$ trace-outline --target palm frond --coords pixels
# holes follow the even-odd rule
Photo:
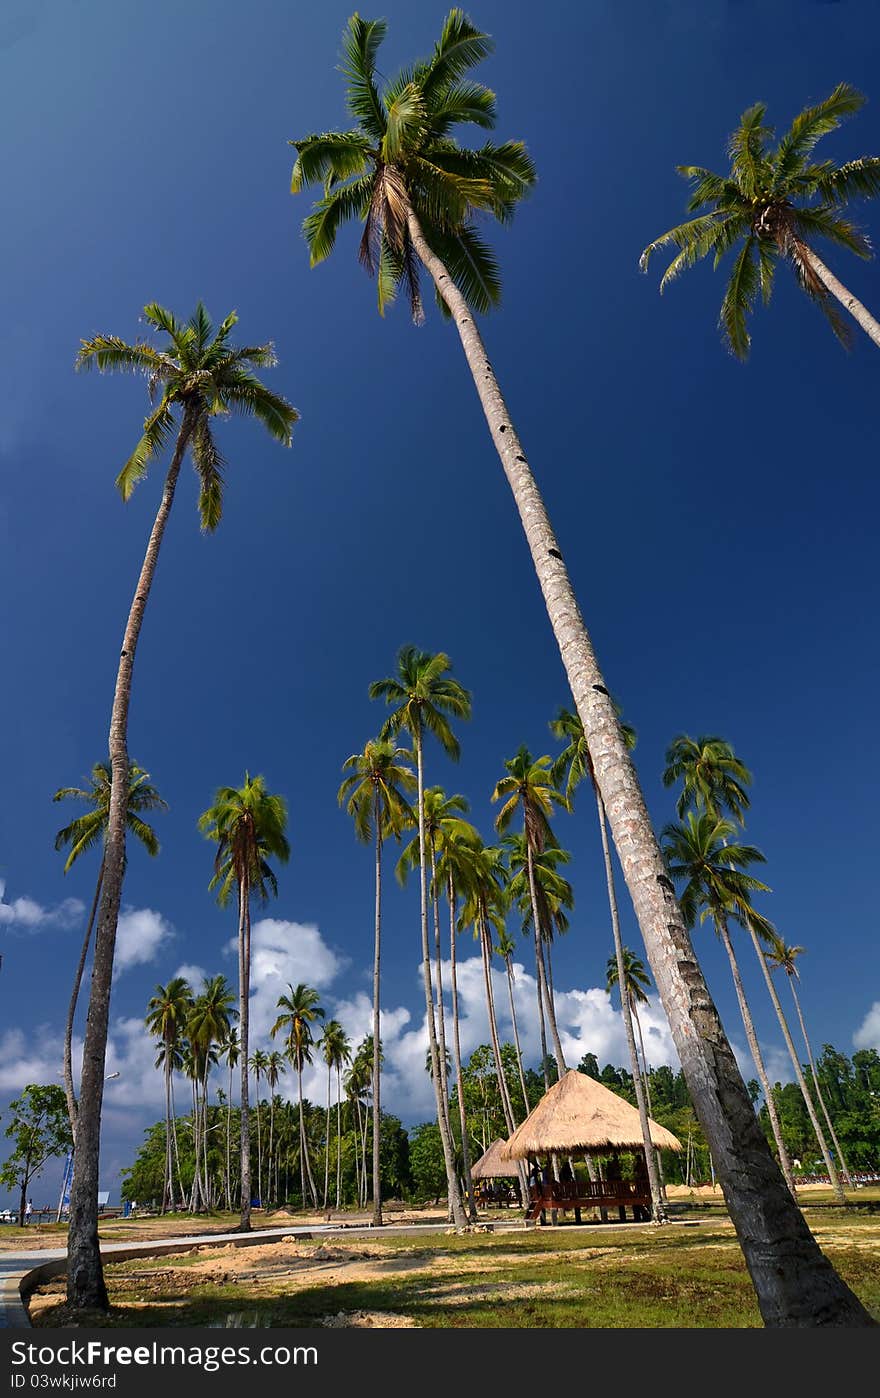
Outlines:
[[[867,99],[850,84],[840,82],[826,99],[812,107],[805,108],[794,120],[789,130],[781,139],[773,159],[774,179],[774,190],[784,190],[790,177],[797,172],[820,138],[836,129],[846,117],[859,111]]]
[[[751,339],[746,326],[747,315],[752,311],[759,286],[759,277],[755,255],[755,237],[748,237],[735,261],[719,314],[719,325],[733,354],[742,361],[747,358]]]
[[[489,56],[494,46],[490,36],[478,30],[462,10],[454,7],[447,15],[432,56],[420,74],[420,83],[428,101],[439,91],[444,90],[451,81],[458,79]]]
[[[225,463],[213,436],[207,418],[203,416],[199,420],[191,440],[192,457],[199,480],[199,492],[198,505],[202,531],[213,532],[219,524],[222,513],[224,477],[223,470]]]
[[[136,342],[132,345],[115,336],[99,335],[90,340],[83,340],[75,362],[76,370],[87,371],[94,367],[103,372],[119,372],[142,373],[165,381],[176,372],[176,366],[147,342]]]
[[[128,500],[136,486],[144,476],[150,461],[161,452],[170,439],[174,429],[174,420],[169,404],[164,400],[155,411],[145,420],[143,435],[126,463],[117,477],[115,483],[124,501]]]
[[[471,124],[488,129],[494,128],[497,115],[496,94],[483,85],[472,81],[454,81],[435,93],[428,112],[431,131],[439,136],[446,135],[451,128],[459,124]]]
[[[482,237],[473,223],[465,223],[457,230],[447,233],[437,230],[431,237],[432,248],[443,261],[457,287],[472,308],[479,313],[486,313],[499,304],[501,299],[501,279],[499,265],[492,249]],[[442,311],[448,315],[448,308],[438,292],[437,301]]]
[[[309,185],[316,182],[333,183],[361,173],[368,168],[371,149],[368,139],[359,131],[329,132],[311,135],[303,140],[288,142],[297,149],[297,158],[293,168],[290,187],[293,194],[300,192]]]
[[[375,181],[371,174],[333,189],[317,202],[312,211],[303,222],[302,231],[309,249],[311,267],[315,266],[329,256],[333,249],[339,226],[353,218],[362,219],[366,217],[372,199]]]
[[[739,125],[729,139],[728,152],[731,158],[732,170],[736,184],[745,196],[750,199],[756,195],[763,176],[766,172],[766,144],[773,134],[773,130],[763,124],[767,104],[757,103],[743,113]]]
[[[390,164],[398,161],[406,149],[418,146],[427,129],[425,106],[420,88],[413,83],[408,83],[394,99],[388,108],[385,134],[382,143],[382,158]]]
[[[857,198],[872,198],[880,196],[880,157],[862,157],[835,168],[829,164],[828,172],[822,171],[815,177],[813,187],[818,196],[828,203],[842,204]]]
[[[356,13],[349,20],[343,35],[343,47],[344,61],[340,67],[348,80],[346,93],[348,109],[375,141],[381,141],[385,128],[385,114],[375,82],[375,67],[378,50],[386,34],[387,26],[384,20],[365,21]]]
[[[835,208],[828,205],[797,209],[792,216],[797,233],[805,240],[819,236],[845,248],[863,259],[871,259],[872,249],[868,237],[847,220],[841,217]]]

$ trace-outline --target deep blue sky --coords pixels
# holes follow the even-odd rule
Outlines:
[[[244,422],[219,428],[230,465],[223,523],[214,538],[199,535],[191,473],[183,475],[137,655],[129,746],[167,796],[159,861],[132,852],[124,902],[159,914],[175,936],[117,982],[113,1016],[139,1017],[152,988],[183,964],[235,971],[220,950],[235,928],[206,892],[212,854],[195,827],[217,784],[240,782],[246,765],[289,799],[293,854],[273,917],[319,927],[321,942],[350,963],[325,979],[328,1010],[367,989],[372,909],[371,861],[335,802],[342,760],[377,730],[383,714],[366,700],[368,682],[391,671],[401,642],[447,652],[475,700],[458,770],[429,751],[427,777],[468,794],[479,826],[491,833],[490,789],[519,743],[550,751],[547,723],[567,689],[524,542],[453,331],[435,313],[416,331],[402,305],[381,321],[350,229],[330,262],[311,272],[299,230],[308,197],[290,198],[291,136],[346,125],[338,53],[346,6],[219,0],[120,5],[113,0],[9,0],[0,19],[0,129],[3,133],[0,570],[5,681],[0,689],[5,776],[0,863],[7,904],[27,896],[46,910],[92,895],[92,866],[63,877],[52,839],[65,814],[48,799],[56,786],[79,782],[104,750],[120,635],[162,482],[158,468],[124,508],[112,480],[136,440],[146,403],[142,382],[73,374],[78,340],[100,330],[135,338],[142,304],[155,298],[186,316],[201,296],[217,318],[237,307],[244,339],[276,341],[281,365],[267,377],[303,414],[289,453]],[[723,350],[715,325],[723,278],[704,265],[659,298],[659,272],[638,274],[640,248],[683,215],[686,192],[675,163],[723,164],[725,139],[743,108],[763,98],[777,127],[845,79],[868,94],[868,107],[819,149],[837,160],[880,151],[879,16],[871,4],[845,3],[581,3],[480,0],[471,14],[497,41],[480,75],[499,92],[498,135],[527,141],[540,182],[511,229],[492,231],[504,272],[504,307],[484,324],[489,350],[542,486],[609,684],[639,732],[638,765],[657,826],[673,815],[660,779],[665,746],[677,731],[723,733],[756,773],[748,836],[767,853],[768,911],[788,939],[806,945],[803,995],[814,1037],[847,1051],[880,995],[876,954],[877,605],[876,349],[861,335],[848,356],[783,271],[771,307],[755,314],[753,357],[742,367]],[[73,915],[29,930],[5,916],[0,997],[4,1100],[32,1074],[52,1075],[81,922]],[[575,918],[554,964],[560,990],[601,987],[610,949],[594,823],[588,802],[558,832],[574,852]],[[419,1019],[416,888],[387,897],[384,1002]],[[420,0],[381,6],[389,22],[382,72],[431,49],[445,8]],[[708,929],[696,941],[731,1037],[743,1041],[726,964]],[[827,260],[867,305],[880,308],[878,267],[833,250]],[[111,1118],[108,1186],[142,1126],[124,1109]],[[761,1037],[782,1072],[781,1039],[743,949]],[[113,1102],[132,1109],[143,1097],[132,1066]],[[283,975],[321,980],[304,956]],[[863,207],[856,216],[877,237],[880,209]]]

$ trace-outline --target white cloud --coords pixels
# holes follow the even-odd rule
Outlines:
[[[81,921],[86,907],[78,898],[68,898],[53,907],[46,908],[28,896],[22,896],[11,902],[5,902],[5,880],[0,879],[0,924],[33,932],[52,927],[66,930],[76,926]]]
[[[875,1001],[870,1008],[861,1024],[853,1035],[853,1045],[857,1050],[874,1048],[880,1051],[880,1001]]]
[[[163,916],[155,910],[126,908],[118,920],[114,964],[114,974],[121,974],[134,966],[146,964],[155,960],[159,951],[174,935],[171,926]]]
[[[255,1045],[269,1040],[269,1031],[277,1016],[277,1001],[280,995],[287,993],[288,984],[296,985],[303,982],[323,993],[349,963],[329,947],[315,924],[304,924],[267,917],[254,924],[251,933],[251,961],[250,1040]],[[237,951],[237,938],[229,942],[230,950]]]
[[[187,981],[195,994],[201,994],[208,979],[208,975],[204,968],[196,964],[184,963],[174,972],[173,978],[180,978]]]

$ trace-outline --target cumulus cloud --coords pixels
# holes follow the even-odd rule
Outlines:
[[[5,880],[0,879],[0,925],[18,928],[32,933],[48,928],[70,929],[80,923],[86,907],[78,898],[68,898],[56,905],[46,908],[28,896],[21,896],[10,902],[5,901]]]
[[[853,1045],[858,1050],[874,1048],[880,1051],[880,1001],[875,1001],[859,1027],[853,1035]]]
[[[184,963],[174,972],[173,978],[180,978],[187,981],[195,994],[201,994],[208,979],[208,974],[204,968],[196,964]]]
[[[349,963],[325,942],[317,926],[272,918],[264,918],[254,924],[251,931],[251,965],[250,1036],[253,1043],[268,1041],[269,1031],[277,1016],[277,1001],[280,995],[287,993],[288,984],[296,985],[303,982],[323,993]],[[237,938],[228,943],[230,951],[237,952]]]
[[[158,953],[173,936],[173,930],[165,918],[156,910],[126,908],[118,920],[114,967],[115,974],[121,974],[133,967],[154,961]]]

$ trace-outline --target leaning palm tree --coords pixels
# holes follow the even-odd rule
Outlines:
[[[308,1182],[314,1208],[318,1207],[318,1198],[311,1170],[305,1124],[302,1085],[302,1069],[310,1061],[313,1044],[312,1026],[319,1020],[324,1018],[324,1012],[319,1003],[319,992],[300,982],[295,989],[288,984],[289,995],[279,996],[276,1008],[282,1011],[277,1017],[270,1031],[272,1038],[283,1032],[286,1039],[288,1057],[296,1068],[298,1085],[300,1151],[302,1195],[304,1207],[306,1202],[306,1178]]]
[[[471,695],[450,675],[451,661],[445,653],[431,654],[405,644],[397,655],[397,675],[371,683],[368,697],[383,700],[394,708],[382,728],[380,737],[387,740],[406,730],[411,739],[416,760],[418,803],[421,943],[428,1038],[433,1062],[433,1080],[452,1218],[456,1226],[463,1227],[466,1222],[456,1166],[451,1132],[445,1103],[433,1002],[431,968],[428,934],[427,847],[425,824],[423,748],[425,733],[434,734],[446,755],[456,761],[459,755],[459,745],[450,725],[449,718],[468,719],[471,712]]]
[[[650,244],[641,255],[640,266],[646,271],[652,252],[667,246],[678,250],[660,282],[661,292],[684,269],[712,253],[716,267],[727,252],[737,247],[718,322],[729,348],[740,359],[746,359],[751,342],[746,323],[759,295],[768,304],[777,262],[788,262],[804,292],[825,312],[836,335],[847,344],[851,333],[830,298],[835,298],[880,348],[880,324],[840,282],[819,257],[812,242],[818,237],[865,258],[872,256],[869,240],[842,214],[849,201],[880,195],[880,157],[862,157],[839,166],[828,160],[817,163],[812,156],[818,141],[863,107],[865,98],[848,83],[840,83],[826,99],[801,111],[773,149],[768,148],[775,131],[765,124],[766,103],[757,103],[745,111],[729,141],[730,171],[721,176],[697,165],[675,167],[693,188],[687,211],[698,216],[675,227]]]
[[[459,336],[501,465],[513,495],[576,707],[595,758],[596,776],[654,976],[690,1092],[698,1111],[767,1325],[869,1323],[869,1315],[824,1257],[787,1190],[765,1139],[695,955],[689,932],[677,905],[639,783],[541,495],[473,315],[498,302],[501,282],[494,254],[475,231],[474,216],[487,211],[506,222],[535,179],[532,165],[521,143],[486,144],[475,153],[460,146],[452,133],[460,124],[495,125],[495,95],[466,75],[490,53],[493,43],[457,9],[449,12],[433,54],[380,91],[375,65],[386,24],[351,16],[344,37],[347,100],[355,128],[294,141],[298,155],[292,178],[293,193],[317,182],[323,193],[304,227],[313,266],[331,253],[340,224],[353,217],[365,223],[361,257],[378,271],[380,310],[403,280],[417,316],[421,305],[412,279],[417,259],[426,268]]]
[[[63,1079],[72,1134],[75,1142],[78,1110],[73,1081],[72,1060],[72,1037],[77,1004],[104,876],[103,848],[109,817],[111,782],[111,771],[109,762],[98,762],[92,769],[89,786],[85,789],[72,787],[59,789],[52,798],[55,802],[67,799],[86,801],[92,808],[56,833],[55,850],[69,849],[64,868],[65,875],[83,854],[100,844],[102,851],[95,891],[76,970],[65,1025],[63,1056]],[[132,762],[129,766],[129,787],[125,818],[127,829],[154,858],[159,852],[159,843],[153,828],[140,817],[144,811],[167,809],[167,805],[150,781],[150,774]]]
[[[268,860],[275,859],[285,864],[291,853],[286,835],[287,809],[283,798],[268,791],[263,776],[252,778],[246,773],[243,788],[222,787],[216,792],[214,804],[199,817],[198,827],[217,846],[213,877],[208,887],[217,890],[217,901],[221,907],[227,906],[233,894],[237,897],[238,927],[239,1016],[241,1211],[239,1231],[250,1231],[251,1188],[249,1110],[249,1018],[251,945],[251,905],[253,897],[266,904],[270,894],[277,895],[277,879]]]
[[[380,1039],[380,973],[382,858],[383,839],[390,835],[398,838],[403,825],[413,817],[404,793],[416,790],[417,782],[411,768],[405,765],[411,754],[393,743],[381,740],[369,740],[361,753],[352,754],[343,764],[343,771],[350,772],[339,788],[338,800],[353,818],[357,837],[366,843],[373,838],[375,851],[375,892],[373,994],[373,1041],[375,1056],[373,1067],[373,1223],[377,1226],[383,1224],[380,1179],[380,1067],[378,1058]],[[325,1167],[325,1208],[328,1181]]]
[[[683,885],[678,902],[690,926],[711,918],[728,958],[747,1039],[763,1092],[782,1170],[790,1191],[794,1194],[794,1183],[790,1159],[782,1134],[770,1083],[742,982],[740,971],[729,928],[731,921],[744,926],[757,918],[750,899],[755,891],[768,891],[767,886],[746,872],[751,865],[764,862],[764,856],[754,847],[732,843],[737,830],[733,823],[704,810],[698,814],[687,810],[684,822],[667,824],[661,835],[670,877]]]
[[[165,985],[158,985],[149,1002],[145,1023],[148,1031],[160,1043],[161,1063],[164,1071],[166,1136],[165,1171],[161,1212],[174,1208],[173,1162],[172,1149],[172,1075],[175,1065],[175,1055],[179,1050],[193,1002],[192,990],[188,982],[181,977],[175,977]]]
[[[550,1026],[557,1063],[557,1075],[561,1079],[567,1069],[556,1019],[555,1006],[547,980],[543,943],[549,932],[542,927],[534,868],[535,860],[547,846],[556,846],[557,842],[550,825],[550,817],[557,807],[567,808],[566,798],[556,787],[552,779],[550,758],[546,755],[535,759],[524,745],[504,764],[508,774],[499,780],[492,793],[491,801],[504,801],[494,824],[497,832],[504,835],[518,810],[522,815],[526,854],[526,873],[535,945],[537,994],[545,1088],[549,1088],[546,1061],[543,1005]]]
[[[182,462],[189,450],[199,482],[198,506],[203,530],[213,531],[221,521],[224,463],[212,427],[218,416],[239,415],[256,417],[277,441],[289,446],[297,412],[286,400],[267,389],[254,372],[276,363],[272,345],[234,347],[228,340],[238,317],[231,312],[216,331],[202,303],[185,323],[157,303],[144,307],[144,320],[166,338],[159,347],[143,339],[130,344],[115,336],[99,335],[82,342],[76,367],[141,374],[147,379],[151,405],[140,439],[116,480],[126,501],[155,458],[174,441],[171,460],[127,620],[120,656],[109,728],[111,790],[104,848],[104,878],[98,917],[84,1058],[68,1239],[68,1301],[74,1308],[108,1308],[97,1237],[100,1123],[115,941],[125,868],[126,809],[129,771],[128,722],[134,664],[138,641]]]
[[[764,937],[768,949],[763,954],[770,969],[781,969],[785,971],[791,990],[807,1054],[815,1092],[832,1140],[841,1172],[847,1184],[852,1188],[852,1180],[831,1118],[823,1096],[795,982],[799,977],[796,962],[805,949],[800,946],[790,945],[772,928]],[[804,1083],[802,1089],[809,1108],[812,1101]],[[823,1134],[817,1131],[821,1149],[823,1143]],[[829,1175],[833,1183],[834,1173],[829,1169]],[[823,1153],[828,1154],[826,1146]]]

